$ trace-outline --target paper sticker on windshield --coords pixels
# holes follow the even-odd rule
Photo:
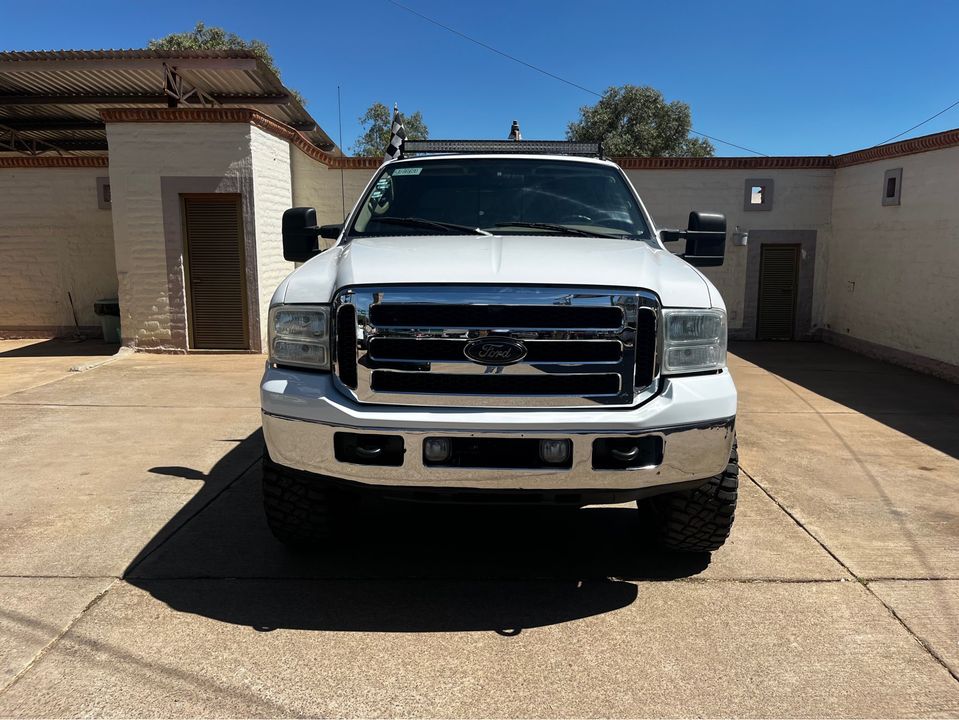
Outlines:
[[[421,167],[404,167],[395,169],[392,174],[394,176],[415,176],[420,174],[423,168]]]

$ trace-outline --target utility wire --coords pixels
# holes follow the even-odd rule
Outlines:
[[[529,63],[463,33],[394,0],[388,0],[391,4],[423,19],[458,36],[497,54],[547,76],[583,91],[599,97],[603,95],[590,89],[552,73],[544,69]]]
[[[918,128],[945,113],[955,107],[959,105],[959,99],[957,101],[926,119],[904,131],[892,137],[877,144],[877,145],[883,145],[897,139],[902,136]]]
[[[601,98],[602,94],[553,73],[543,68],[534,65],[476,39],[394,0],[386,0],[391,4],[422,19],[481,47],[542,74],[580,90]],[[764,157],[769,157],[764,153],[691,129],[690,133]]]

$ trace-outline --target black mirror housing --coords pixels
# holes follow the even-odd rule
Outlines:
[[[726,236],[726,219],[723,214],[699,212],[690,212],[688,223],[688,229],[685,235],[686,239],[686,248],[683,256],[686,261],[695,266],[702,267],[721,266],[724,260]]]
[[[317,239],[320,234],[320,229],[317,225],[315,208],[305,207],[289,208],[283,215],[282,224],[283,253],[285,260],[295,262],[303,262],[310,259],[319,252]]]
[[[331,224],[320,226],[319,231],[320,237],[327,239],[337,239],[342,231],[343,227],[342,223],[338,224]]]
[[[693,211],[689,213],[688,225],[688,229],[693,231],[726,232],[726,219],[724,214]]]

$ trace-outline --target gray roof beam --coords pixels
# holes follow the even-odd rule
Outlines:
[[[84,131],[95,131],[104,129],[105,125],[102,121],[84,120],[69,118],[54,118],[33,117],[25,119],[0,118],[0,125],[22,132],[37,131],[69,131],[73,130]]]

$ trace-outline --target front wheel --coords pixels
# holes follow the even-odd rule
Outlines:
[[[711,552],[719,549],[728,538],[734,519],[738,496],[739,476],[738,449],[735,439],[728,464],[722,472],[706,480],[703,485],[693,489],[660,495],[638,501],[638,507],[651,521],[656,539],[664,547],[671,550],[694,552]]]
[[[327,540],[342,523],[344,513],[350,509],[348,500],[335,490],[330,488],[319,478],[275,463],[266,455],[262,463],[262,482],[264,510],[269,528],[277,539],[288,546],[304,548],[317,546]]]

